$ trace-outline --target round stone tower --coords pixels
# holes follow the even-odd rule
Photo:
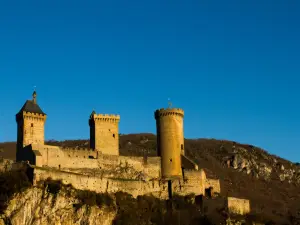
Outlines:
[[[157,131],[157,148],[158,154],[161,158],[161,174],[162,178],[169,180],[174,178],[178,178],[182,176],[181,158],[181,154],[184,154],[184,146],[183,123],[184,112],[182,109],[174,108],[169,108],[165,109],[160,109],[155,111],[155,115]]]

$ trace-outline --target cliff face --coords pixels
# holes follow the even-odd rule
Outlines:
[[[209,139],[197,139],[193,140],[185,139],[185,152],[187,156],[198,164],[199,168],[203,168],[209,178],[215,178],[220,179],[221,187],[221,195],[249,199],[251,203],[251,212],[262,215],[269,220],[284,223],[287,221],[300,221],[300,207],[299,203],[300,195],[300,165],[270,154],[263,149],[250,145],[236,143],[232,141]],[[152,156],[156,156],[156,136],[151,134],[132,134],[128,135],[120,135],[120,154],[130,156],[140,156],[145,155]],[[66,141],[48,141],[47,144],[68,147],[89,147],[89,140],[68,140]],[[15,143],[0,143],[0,148],[4,148],[2,152],[0,150],[0,157],[13,159],[15,155]],[[6,160],[4,166],[0,170],[4,171],[11,166]]]
[[[215,199],[218,204],[211,205],[207,203],[207,207],[211,210],[206,210],[205,215],[198,204],[195,204],[195,196],[174,196],[172,203],[172,210],[170,210],[170,203],[156,198],[152,196],[139,196],[135,198],[126,193],[120,192],[113,194],[101,194],[93,192],[74,189],[71,185],[63,185],[61,181],[47,180],[39,183],[34,187],[26,182],[20,183],[15,181],[22,177],[22,172],[16,171],[12,171],[6,174],[0,174],[0,191],[10,187],[11,191],[1,192],[0,211],[0,225],[74,225],[130,225],[134,224],[155,225],[163,225],[182,224],[180,225],[219,224],[226,219],[216,209],[222,209],[224,200],[223,198]],[[2,178],[9,178],[13,176],[12,182],[8,181],[4,182]]]
[[[51,193],[44,189],[33,187],[23,192],[15,194],[8,204],[8,206],[0,218],[0,224],[23,225],[65,225],[76,224],[80,225],[84,224],[105,225],[111,225],[116,215],[116,210],[113,209],[107,206],[92,206],[85,204],[80,204],[81,200],[76,197],[72,192],[61,191],[57,193]]]

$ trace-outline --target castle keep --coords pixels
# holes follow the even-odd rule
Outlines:
[[[155,115],[157,131],[157,148],[158,156],[161,157],[161,174],[162,178],[166,179],[179,178],[182,176],[182,170],[181,155],[185,156],[184,155],[184,148],[183,125],[183,120],[184,114],[183,110],[179,109],[161,109],[155,111]]]
[[[56,180],[60,180],[66,184],[72,184],[75,188],[84,190],[85,189],[100,192],[112,192],[122,191],[130,193],[135,197],[141,195],[150,194],[163,199],[167,199],[174,193],[181,195],[193,194],[204,196],[207,190],[212,190],[216,193],[220,193],[220,180],[208,179],[203,169],[199,169],[197,165],[185,155],[183,124],[184,113],[183,109],[173,108],[159,109],[154,112],[154,118],[156,122],[157,132],[157,157],[137,157],[123,156],[119,154],[119,129],[120,115],[97,114],[94,110],[89,117],[88,122],[90,129],[90,149],[79,149],[63,148],[58,146],[46,145],[44,132],[47,116],[38,105],[37,100],[37,93],[33,92],[32,100],[27,100],[21,109],[16,115],[17,129],[17,161],[26,161],[33,170],[33,180],[34,184],[42,180],[50,178]]]

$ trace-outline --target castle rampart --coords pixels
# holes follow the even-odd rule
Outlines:
[[[133,197],[137,197],[138,195],[142,195],[151,194],[157,197],[166,199],[168,196],[167,190],[167,185],[158,180],[155,180],[148,182],[136,180],[116,179],[108,178],[103,178],[83,175],[70,172],[51,170],[43,168],[34,167],[34,184],[36,184],[40,181],[50,178],[54,180],[61,180],[65,184],[71,184],[74,188],[82,190],[89,190],[94,191],[99,193],[103,193],[107,192],[110,193],[114,193],[120,191],[126,192],[133,195]]]
[[[53,180],[61,180],[65,184],[72,184],[76,189],[85,190],[89,190],[94,191],[100,193],[114,193],[119,191],[123,191],[133,195],[135,198],[139,195],[146,195],[150,194],[156,197],[163,199],[168,199],[168,187],[167,182],[159,179],[155,179],[148,181],[135,180],[111,178],[103,178],[96,176],[88,176],[80,174],[70,172],[44,168],[34,167],[34,184],[36,184],[40,181],[50,178]],[[176,180],[172,181],[172,188],[174,193],[181,195],[186,195],[191,194],[202,195],[204,194],[203,190],[201,186],[201,181],[203,177],[197,180],[198,176],[195,180],[191,177],[186,180]],[[201,173],[198,172],[199,176]]]
[[[87,149],[82,150],[76,149],[71,149],[67,148],[61,149],[60,147],[47,145],[32,145],[32,149],[36,154],[36,160],[34,165],[40,167],[49,167],[67,171],[71,170],[75,170],[79,171],[83,169],[88,169],[109,170],[113,171],[117,168],[131,168],[137,172],[141,172],[150,179],[160,177],[161,172],[160,167],[161,161],[160,157],[148,157],[146,161],[144,157],[132,157],[112,155],[101,154],[100,152]]]

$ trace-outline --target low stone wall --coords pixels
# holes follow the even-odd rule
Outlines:
[[[205,193],[205,184],[206,176],[204,170],[203,171],[202,169],[198,171],[194,170],[185,170],[184,175],[184,179],[181,179],[173,182],[172,186],[173,192],[178,194],[181,195],[195,194],[196,195],[204,195]]]
[[[250,213],[250,201],[247,199],[241,199],[232,197],[228,197],[227,199],[226,206],[228,210],[229,213],[231,213],[243,215]]]
[[[221,193],[220,182],[220,180],[218,179],[208,179],[207,177],[205,184],[205,188],[212,188],[212,193],[219,193],[217,194]]]

